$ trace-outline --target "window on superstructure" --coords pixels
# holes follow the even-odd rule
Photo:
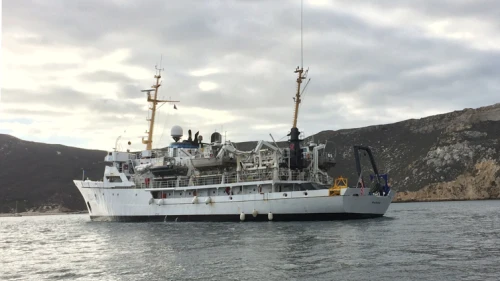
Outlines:
[[[119,177],[121,176],[106,176],[107,180],[110,182],[122,182],[121,178]]]

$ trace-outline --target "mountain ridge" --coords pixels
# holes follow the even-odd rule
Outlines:
[[[337,166],[329,171],[330,176],[347,176],[350,185],[357,180],[352,145],[366,145],[371,147],[381,172],[389,174],[389,182],[393,189],[398,191],[395,202],[485,199],[500,199],[500,153],[500,102],[492,105],[476,108],[469,108],[420,118],[350,129],[325,130],[306,138],[327,143],[326,150],[337,155]],[[6,134],[0,134],[0,212],[12,212],[17,200],[20,210],[46,211],[55,209],[64,210],[85,210],[84,202],[72,181],[82,177],[82,170],[85,169],[85,176],[94,179],[102,178],[104,167],[103,161],[106,151],[86,149],[56,144],[48,144],[23,140]],[[257,141],[235,143],[237,148],[243,150],[253,149]],[[278,142],[278,146],[286,146],[288,142]]]

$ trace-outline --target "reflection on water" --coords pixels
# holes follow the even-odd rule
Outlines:
[[[469,202],[418,203],[392,204],[385,218],[351,221],[314,222],[212,223],[122,223],[90,222],[87,215],[73,215],[0,218],[0,280],[253,280],[496,280],[500,273],[500,201],[474,201]]]

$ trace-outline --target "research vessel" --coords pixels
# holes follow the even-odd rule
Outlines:
[[[103,157],[106,164],[102,180],[73,180],[83,197],[91,220],[108,221],[290,221],[370,218],[383,216],[391,203],[394,194],[387,184],[387,175],[380,175],[373,154],[369,147],[354,145],[352,147],[358,181],[352,186],[348,186],[346,178],[341,177],[334,179],[327,172],[336,167],[335,154],[325,151],[326,144],[310,142],[305,143],[297,126],[299,106],[304,89],[301,85],[309,72],[298,66],[294,71],[297,75],[293,122],[288,141],[280,145],[274,141],[259,140],[254,149],[246,150],[237,149],[237,144],[224,140],[219,132],[213,132],[205,142],[199,131],[193,137],[190,129],[186,140],[181,126],[174,126],[171,130],[172,143],[164,149],[152,149],[155,117],[158,104],[175,101],[157,99],[162,70],[158,69],[155,76],[156,82],[151,89],[146,90],[150,113],[148,136],[141,142],[147,146],[143,151],[120,151],[115,143],[115,149]],[[369,156],[372,174],[363,176],[360,159],[360,152]],[[371,186],[365,186],[365,179],[371,177]]]

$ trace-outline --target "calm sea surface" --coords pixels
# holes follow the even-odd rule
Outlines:
[[[87,215],[70,215],[0,218],[0,280],[367,280],[500,280],[500,201],[474,201],[468,202],[418,203],[392,204],[384,218],[366,220],[322,222],[204,223],[123,223],[91,222]]]

